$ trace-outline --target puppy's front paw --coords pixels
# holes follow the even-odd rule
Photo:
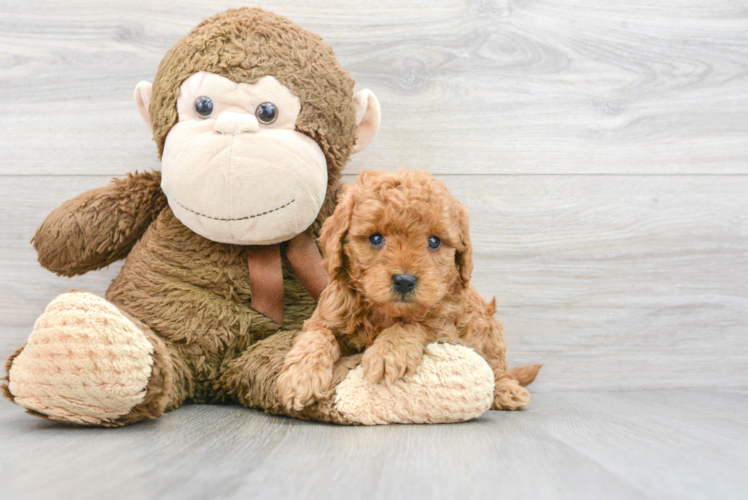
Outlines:
[[[363,369],[363,373],[368,382],[375,384],[383,380],[388,384],[392,384],[406,375],[415,374],[421,361],[423,349],[413,349],[406,345],[399,345],[391,340],[379,339],[364,352],[361,364]]]
[[[339,345],[331,331],[323,329],[319,330],[312,329],[303,331],[295,338],[293,346],[284,359],[284,366],[278,379],[277,384],[278,395],[283,405],[288,409],[300,411],[316,399],[321,399],[329,395],[328,390],[332,382],[334,364],[340,357]]]
[[[280,375],[277,382],[278,391],[281,402],[286,408],[300,411],[305,407],[317,400],[326,396],[332,381],[332,367],[302,361],[285,366]]]
[[[525,407],[530,401],[530,394],[524,387],[520,386],[516,380],[509,378],[500,377],[496,383],[494,398],[492,409],[497,410],[516,410]]]

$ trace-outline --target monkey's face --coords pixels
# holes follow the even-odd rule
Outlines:
[[[187,78],[181,86],[177,102],[178,120],[167,135],[162,158],[162,188],[176,217],[195,233],[214,241],[233,244],[272,244],[288,240],[306,230],[314,221],[325,199],[328,177],[326,158],[317,142],[294,129],[301,107],[299,98],[272,76],[266,76],[253,84],[237,83],[216,74],[201,71]]]

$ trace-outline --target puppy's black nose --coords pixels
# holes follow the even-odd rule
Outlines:
[[[401,295],[406,295],[412,291],[416,286],[417,282],[417,278],[415,275],[405,274],[396,274],[398,275],[393,275],[392,279],[393,285],[396,291]]]

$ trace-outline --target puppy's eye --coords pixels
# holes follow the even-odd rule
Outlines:
[[[277,108],[273,103],[269,102],[265,102],[258,106],[255,113],[257,118],[259,122],[263,124],[268,125],[272,123],[276,120],[278,116],[278,112]]]
[[[195,111],[197,115],[201,118],[209,118],[213,114],[214,108],[213,101],[209,97],[205,96],[201,96],[196,99],[195,104]]]
[[[369,237],[369,241],[370,243],[373,247],[378,248],[384,245],[385,240],[383,236],[379,233],[374,233]]]
[[[434,250],[438,249],[441,245],[441,239],[435,236],[430,236],[428,239],[428,247],[433,250]]]

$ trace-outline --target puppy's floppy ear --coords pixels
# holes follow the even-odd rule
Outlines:
[[[340,199],[333,214],[324,222],[318,242],[320,242],[324,256],[323,263],[328,273],[332,277],[336,276],[342,272],[344,268],[343,259],[344,259],[343,248],[343,244],[349,228],[354,204],[354,188],[346,185],[340,195]]]
[[[470,280],[473,268],[472,249],[472,245],[469,233],[469,218],[467,209],[463,205],[458,203],[460,236],[463,249],[456,252],[455,256],[456,264],[458,268],[461,280],[463,285],[467,285]]]

